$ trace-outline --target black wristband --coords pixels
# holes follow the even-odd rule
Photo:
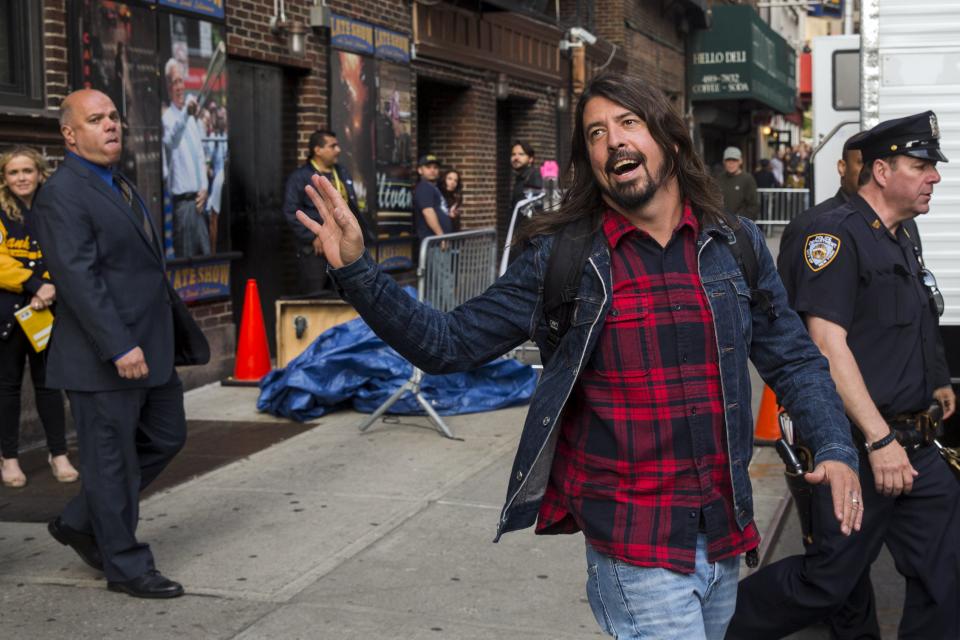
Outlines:
[[[864,445],[868,454],[884,447],[888,445],[896,439],[894,432],[892,430],[888,435],[872,443],[865,442]]]

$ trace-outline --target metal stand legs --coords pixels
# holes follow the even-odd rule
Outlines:
[[[414,366],[412,377],[400,387],[372,414],[359,426],[359,431],[364,431],[380,418],[394,404],[407,392],[412,393],[417,401],[424,409],[438,431],[442,433],[445,437],[453,439],[455,437],[440,416],[420,392],[420,388],[424,372]]]

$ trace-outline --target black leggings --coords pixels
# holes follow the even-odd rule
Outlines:
[[[15,326],[9,339],[0,341],[0,455],[5,458],[18,458],[21,403],[21,390],[25,363],[29,358],[31,377],[34,385],[36,405],[46,436],[47,446],[51,455],[56,456],[67,453],[65,434],[65,417],[63,397],[59,390],[44,387],[46,356],[46,350],[36,353],[22,330]]]

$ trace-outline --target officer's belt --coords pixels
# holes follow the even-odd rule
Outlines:
[[[934,440],[943,435],[942,409],[939,404],[933,404],[928,410],[913,414],[899,414],[886,419],[893,432],[896,439],[905,449],[916,449],[932,445]]]
[[[195,201],[198,194],[198,192],[187,192],[189,193],[175,194],[172,197],[172,202],[176,203],[184,201]]]

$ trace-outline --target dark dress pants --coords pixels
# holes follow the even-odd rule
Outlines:
[[[844,537],[832,512],[829,489],[818,487],[813,523],[815,539],[803,555],[789,557],[768,566],[740,582],[736,610],[727,634],[728,639],[778,639],[814,624],[829,621],[835,638],[880,638],[869,580],[869,568],[885,543],[907,585],[898,638],[909,639],[960,638],[960,487],[933,446],[910,453],[911,463],[919,473],[911,493],[894,498],[881,496],[874,490],[874,478],[867,458],[860,454],[860,476],[865,510],[861,531]]]
[[[69,527],[95,535],[103,560],[105,577],[110,581],[127,581],[138,577],[155,567],[149,545],[137,541],[136,530],[139,518],[139,494],[158,476],[185,443],[186,431],[182,384],[175,371],[165,385],[149,388],[99,392],[68,391],[78,437],[82,492],[66,506],[60,518]]]
[[[330,294],[328,288],[327,259],[323,256],[316,255],[311,245],[300,249],[297,254],[298,282],[298,295],[305,298],[319,297]]]
[[[65,433],[65,415],[63,398],[59,390],[45,387],[46,351],[37,353],[30,344],[28,338],[19,327],[14,327],[9,339],[0,343],[0,454],[5,458],[18,458],[21,407],[21,388],[24,375],[25,363],[29,360],[31,377],[34,387],[37,410],[46,435],[47,446],[52,456],[62,455],[67,452]]]

